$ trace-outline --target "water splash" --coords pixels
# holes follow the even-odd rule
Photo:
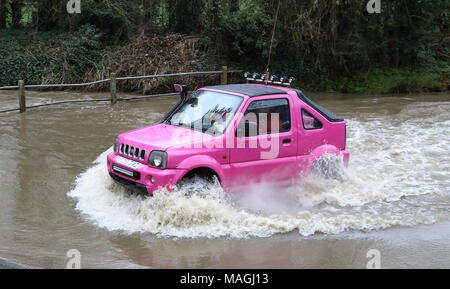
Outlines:
[[[266,184],[256,184],[252,190],[231,196],[224,193],[218,185],[212,186],[202,182],[195,183],[195,192],[188,197],[182,189],[171,193],[163,190],[156,192],[153,198],[131,195],[111,180],[106,170],[106,156],[110,150],[100,155],[92,167],[78,177],[74,189],[68,194],[77,200],[76,208],[88,221],[108,230],[117,230],[127,233],[148,233],[166,237],[222,237],[247,238],[253,236],[267,237],[275,234],[295,231],[304,236],[319,233],[334,234],[349,230],[376,230],[397,226],[413,226],[419,224],[427,224],[450,219],[449,165],[450,161],[450,122],[448,112],[450,104],[446,103],[432,109],[425,103],[415,103],[404,108],[400,113],[389,118],[385,116],[371,116],[367,121],[349,120],[349,149],[352,155],[349,169],[339,168],[339,178],[325,178],[319,174],[308,176],[297,185],[286,189],[272,188]]]

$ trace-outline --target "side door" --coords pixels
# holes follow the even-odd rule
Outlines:
[[[297,134],[297,128],[293,123],[295,120],[295,116],[292,111],[293,104],[289,95],[276,95],[251,98],[246,104],[243,115],[238,120],[238,125],[235,133],[234,146],[230,150],[230,162],[232,178],[235,185],[246,185],[253,182],[261,182],[278,183],[291,182],[290,178],[296,174]]]

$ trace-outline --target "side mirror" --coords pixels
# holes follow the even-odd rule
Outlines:
[[[176,91],[180,93],[180,97],[183,101],[184,100],[187,98],[188,93],[188,89],[187,85],[175,84],[174,85],[175,92]]]
[[[246,120],[245,123],[240,123],[236,132],[236,136],[239,137],[248,137],[255,136],[258,134],[257,131],[257,123]]]

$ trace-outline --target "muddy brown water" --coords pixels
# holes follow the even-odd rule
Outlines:
[[[343,181],[328,180],[312,177],[282,193],[263,184],[255,185],[255,190],[243,193],[239,200],[231,201],[217,188],[206,188],[202,194],[188,198],[181,192],[148,199],[130,195],[112,183],[104,168],[104,157],[116,134],[156,122],[175,102],[177,97],[164,97],[119,103],[113,107],[105,103],[70,104],[33,109],[24,114],[10,113],[0,115],[0,257],[33,267],[62,268],[66,266],[68,249],[77,249],[81,254],[81,266],[87,268],[366,268],[368,250],[377,249],[381,256],[381,268],[423,267],[450,268],[450,94],[440,94],[362,96],[309,94],[315,101],[348,120],[348,149],[352,154],[349,168],[343,171]],[[28,103],[35,104],[64,99],[105,98],[106,94],[62,92],[28,92]],[[0,91],[0,110],[14,108],[17,104],[16,92]]]

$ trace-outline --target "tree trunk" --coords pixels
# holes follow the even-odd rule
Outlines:
[[[230,0],[230,12],[235,12],[239,11],[239,0]]]
[[[22,11],[23,4],[21,0],[14,0],[10,3],[12,18],[12,28],[18,28],[20,27],[20,23],[22,16]]]
[[[200,31],[200,17],[203,10],[203,2],[200,0],[193,0],[189,1],[179,0],[168,0],[169,14],[169,29],[173,32],[185,34],[194,34]]]
[[[60,2],[56,3],[57,11],[57,22],[60,29],[62,29],[66,26],[68,18],[69,18],[68,15],[66,8],[66,1],[58,1]]]
[[[155,19],[156,15],[155,11],[155,7],[157,3],[158,0],[143,0],[143,8],[144,12],[143,14],[144,20],[143,18],[143,23],[148,24],[153,24],[156,22]]]
[[[59,22],[61,22],[63,15],[60,10],[63,9],[65,13],[65,7],[60,7],[65,4],[65,1],[49,0],[41,0],[38,5],[37,17],[38,19],[38,29],[42,31],[48,30],[54,28],[54,27],[63,24]],[[64,17],[69,17],[66,13]]]
[[[6,28],[6,11],[7,13],[6,6],[6,0],[0,0],[0,29],[2,28]]]
[[[221,2],[214,0],[210,0],[207,12],[208,12],[209,33],[211,38],[214,42],[213,46],[216,53],[220,55],[227,54],[228,50],[228,45],[227,45],[223,29],[220,24],[220,16],[223,11],[223,7]]]

